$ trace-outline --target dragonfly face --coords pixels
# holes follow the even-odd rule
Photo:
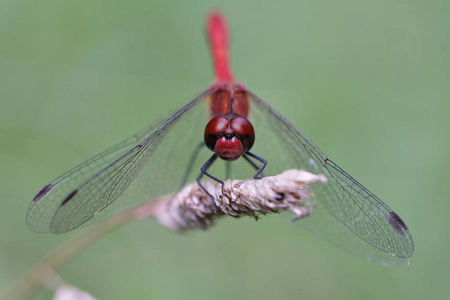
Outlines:
[[[218,156],[225,161],[232,161],[236,160],[244,153],[248,152],[254,144],[255,139],[255,135],[253,127],[249,120],[235,114],[229,114],[227,115],[215,117],[209,121],[205,129],[205,133],[204,137],[206,146]]]

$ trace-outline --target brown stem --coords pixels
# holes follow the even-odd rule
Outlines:
[[[169,195],[156,200],[151,201],[139,207],[117,214],[106,220],[91,227],[63,244],[51,252],[44,258],[38,262],[26,273],[9,287],[0,298],[5,300],[14,299],[18,300],[22,299],[26,299],[35,293],[37,289],[43,286],[50,287],[47,283],[55,277],[55,272],[66,264],[77,255],[104,235],[113,229],[127,222],[132,220],[144,218],[148,216],[152,216],[159,205],[159,201],[163,202],[171,197]]]

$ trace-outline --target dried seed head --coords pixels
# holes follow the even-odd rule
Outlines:
[[[218,213],[214,213],[211,198],[195,183],[186,186],[171,199],[160,204],[155,211],[155,216],[162,225],[174,230],[185,230],[191,228],[206,229],[214,219],[225,214],[238,218],[244,216],[248,216],[258,219],[260,215],[279,213],[286,210],[296,213],[295,219],[299,219],[312,213],[314,209],[312,203],[308,200],[313,194],[307,185],[314,182],[327,182],[327,178],[323,174],[318,175],[302,170],[292,169],[275,176],[267,177],[257,180],[228,180],[224,182],[223,191],[220,184],[209,181],[202,184],[214,197],[215,205]]]

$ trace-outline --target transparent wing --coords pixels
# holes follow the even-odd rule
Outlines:
[[[150,126],[137,134],[108,149],[60,176],[41,189],[30,204],[27,214],[27,224],[32,230],[40,232],[67,232],[85,223],[93,218],[98,221],[118,212],[138,205],[160,195],[176,192],[185,181],[185,174],[179,170],[184,170],[189,162],[189,158],[203,139],[203,132],[208,116],[206,98],[215,90],[209,89],[177,112],[169,119],[161,125]],[[206,158],[207,153],[201,152],[200,157]]]
[[[252,106],[251,115],[251,120],[256,131],[256,141],[252,152],[264,158],[269,162],[264,172],[266,176],[274,175],[291,168],[299,168],[326,175],[328,179],[328,183],[315,183],[310,186],[315,196],[310,199],[317,205],[312,215],[294,222],[323,238],[346,250],[370,260],[389,265],[400,263],[413,254],[414,248],[412,237],[406,226],[397,214],[378,198],[324,155],[320,149],[314,144],[299,130],[270,106],[250,92]]]

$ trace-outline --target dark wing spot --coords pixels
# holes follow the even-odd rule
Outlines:
[[[73,191],[62,201],[60,206],[63,206],[64,205],[77,194],[78,190],[75,190]]]
[[[403,221],[395,212],[391,212],[389,216],[387,218],[391,225],[399,234],[403,235],[405,230],[407,230],[407,226],[406,225]]]
[[[48,184],[42,188],[35,196],[33,199],[33,201],[37,202],[38,201],[50,191],[53,187],[53,185],[49,184]]]

